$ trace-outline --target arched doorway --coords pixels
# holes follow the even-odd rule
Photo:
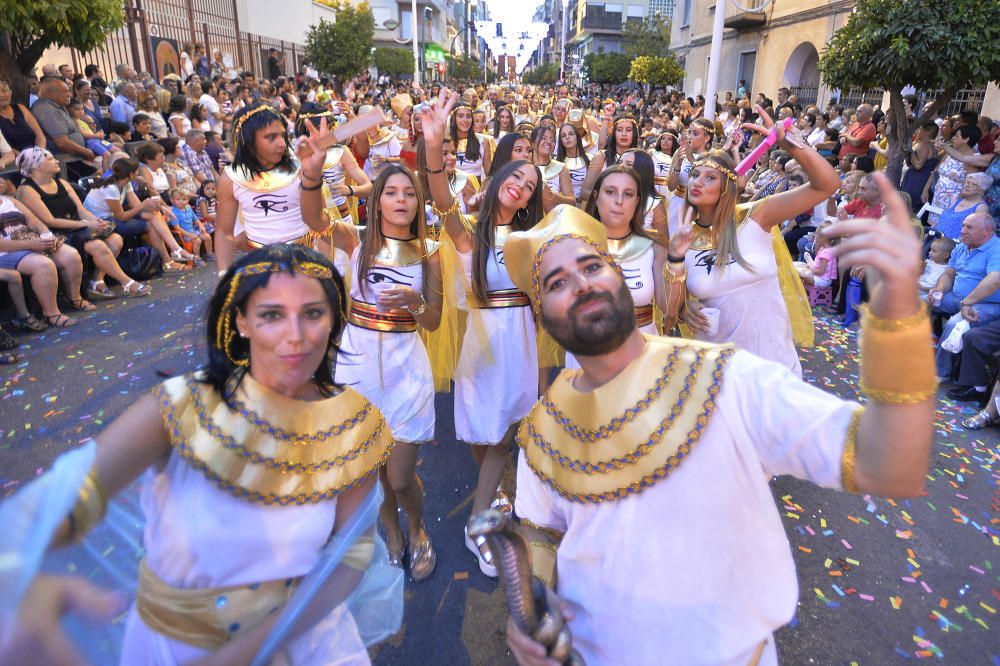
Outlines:
[[[818,67],[818,52],[815,46],[810,42],[803,42],[796,47],[790,55],[784,71],[784,81],[792,91],[799,99],[799,103],[804,106],[816,102],[820,77]]]

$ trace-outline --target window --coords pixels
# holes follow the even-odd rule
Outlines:
[[[403,40],[409,40],[412,35],[412,27],[413,17],[412,12],[408,9],[401,9],[400,18],[400,38]]]
[[[692,10],[692,0],[683,0],[682,16],[681,25],[686,26],[690,25],[691,16]]]
[[[628,5],[628,17],[640,17],[640,18],[645,16],[645,8],[640,5]]]

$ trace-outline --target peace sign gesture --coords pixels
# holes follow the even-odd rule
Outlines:
[[[911,211],[883,173],[876,173],[875,177],[884,205],[885,214],[880,220],[858,219],[844,221],[822,230],[823,236],[843,239],[833,250],[840,262],[846,265],[863,265],[867,267],[866,275],[871,295],[870,306],[872,314],[886,319],[902,319],[914,314],[918,310],[917,283],[921,270],[920,245],[911,220]]]
[[[425,141],[428,146],[441,147],[444,138],[450,113],[459,100],[457,92],[452,92],[446,88],[442,88],[438,97],[437,104],[423,110],[420,114],[422,129]]]
[[[669,255],[675,257],[683,257],[687,252],[694,240],[693,230],[694,218],[696,211],[695,207],[686,202],[682,206],[679,222],[669,241]]]

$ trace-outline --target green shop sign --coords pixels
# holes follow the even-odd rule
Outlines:
[[[446,60],[446,53],[440,46],[429,44],[424,46],[424,59],[426,63],[444,63]]]

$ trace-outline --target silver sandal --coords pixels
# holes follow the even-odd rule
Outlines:
[[[428,578],[434,571],[436,564],[436,554],[429,539],[410,550],[409,565],[410,574],[414,581],[419,582]]]
[[[484,575],[494,578],[498,577],[496,566],[493,563],[493,556],[486,541],[485,536],[480,535],[474,539],[468,535],[468,526],[465,529],[465,542],[466,546],[471,552],[477,556],[480,570]]]
[[[985,408],[973,416],[962,421],[961,424],[966,430],[977,430],[996,425],[1000,425],[1000,418],[991,416]]]

